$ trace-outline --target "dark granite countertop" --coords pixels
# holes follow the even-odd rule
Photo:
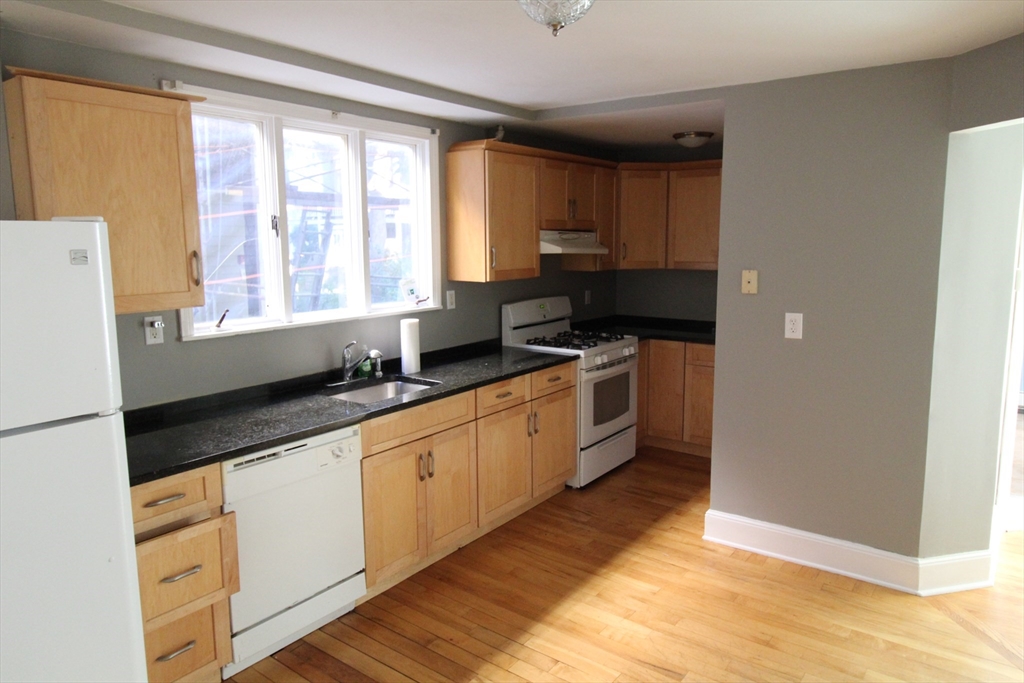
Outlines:
[[[582,321],[572,326],[582,329],[606,331],[637,336],[640,340],[655,339],[698,343],[715,344],[715,322],[619,315],[615,315],[586,321]]]
[[[471,345],[477,355],[448,352],[437,353],[428,361],[426,353],[421,363],[422,371],[410,376],[440,381],[440,385],[373,404],[360,404],[332,398],[340,390],[324,388],[327,382],[338,379],[336,373],[327,373],[271,385],[125,412],[130,485],[134,485],[356,424],[375,417],[572,360],[563,355],[537,353],[491,346]],[[398,359],[385,362],[384,372],[397,374]]]

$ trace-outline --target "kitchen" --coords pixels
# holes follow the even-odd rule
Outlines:
[[[739,87],[729,93],[729,163],[734,163],[735,189],[723,188],[723,261],[736,275],[750,265],[775,272],[797,300],[819,290],[836,308],[835,318],[826,318],[844,358],[817,358],[808,368],[797,363],[801,412],[818,424],[841,428],[849,446],[837,447],[831,439],[770,407],[769,394],[785,381],[784,370],[796,362],[784,347],[775,348],[776,315],[753,311],[737,292],[716,291],[717,278],[702,272],[571,273],[558,270],[558,257],[541,257],[541,278],[481,285],[450,283],[458,306],[421,317],[424,349],[436,349],[500,337],[499,305],[558,292],[568,294],[579,320],[621,313],[707,320],[717,319],[719,351],[732,356],[735,372],[717,378],[716,442],[737,448],[756,434],[759,445],[748,448],[766,455],[792,441],[783,433],[791,428],[807,455],[802,466],[814,471],[817,461],[809,455],[827,443],[840,450],[854,490],[850,501],[824,473],[810,479],[843,505],[845,512],[790,494],[805,488],[761,471],[741,472],[749,463],[723,455],[713,486],[725,510],[917,557],[921,502],[900,494],[907,481],[922,481],[924,457],[919,435],[927,389],[922,362],[932,354],[930,322],[913,317],[900,324],[891,357],[876,358],[878,339],[868,333],[860,308],[884,312],[887,321],[907,310],[935,308],[935,293],[905,284],[934,279],[935,260],[922,261],[917,240],[910,238],[876,266],[869,244],[851,244],[845,237],[870,224],[903,226],[937,254],[935,227],[941,214],[941,188],[947,131],[1019,116],[1018,110],[989,101],[989,95],[1016,81],[1014,70],[1004,78],[988,73],[1017,47],[1005,44],[955,61],[960,86],[968,92],[950,104],[940,84],[953,66],[945,62],[898,66],[759,86]],[[131,409],[307,374],[340,365],[342,346],[353,338],[377,347],[390,359],[399,356],[397,320],[387,318],[193,343],[172,342],[149,348],[142,342],[142,314],[117,318],[126,409]],[[321,98],[174,65],[155,66],[150,62],[7,31],[3,41],[3,63],[155,87],[154,75],[229,90],[240,88],[328,102]],[[829,377],[829,387],[854,381],[878,396],[894,396],[907,410],[907,417],[871,436],[853,433],[824,414],[852,411],[854,422],[879,423],[865,396],[845,398],[810,381],[814,377]],[[807,207],[802,186],[829,194],[829,185],[852,187],[852,195],[829,195],[844,208],[844,228],[808,239],[812,222],[777,204],[779,198]],[[843,130],[883,131],[897,123],[910,174],[881,150],[834,148]],[[810,271],[794,256],[838,267],[853,298],[843,298],[825,275]],[[777,253],[758,232],[765,207],[771,207],[771,238],[802,244],[800,254]],[[443,143],[482,138],[479,128],[439,122]],[[884,160],[891,173],[905,179],[894,189],[881,188],[865,170]],[[905,110],[886,104],[881,93],[922,82]],[[879,505],[877,514],[897,520],[883,525],[856,515],[860,499]],[[842,108],[834,98],[853,87],[866,103],[859,108]],[[757,508],[774,505],[767,499],[791,501],[789,510],[769,512]],[[863,268],[878,289],[857,290]],[[1001,85],[982,97],[981,85],[993,77]],[[867,193],[875,197],[875,206],[859,206],[853,201]],[[729,486],[751,498],[740,502],[729,501]],[[774,179],[764,177],[763,158],[772,158]],[[174,337],[174,314],[164,313],[168,337]],[[828,216],[829,206],[811,203],[816,217]],[[952,105],[953,124],[935,120]],[[877,452],[859,466],[851,456]],[[883,492],[874,490],[879,481],[895,484]],[[859,341],[856,347],[840,342],[842,337]],[[830,316],[818,300],[819,316]],[[743,414],[744,426],[730,416]]]

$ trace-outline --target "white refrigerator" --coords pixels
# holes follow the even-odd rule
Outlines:
[[[56,220],[52,222],[0,221],[0,678],[4,681],[146,681],[146,661],[130,502],[107,229],[101,218]]]

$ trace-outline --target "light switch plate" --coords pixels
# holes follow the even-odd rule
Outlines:
[[[758,286],[758,270],[742,270],[741,293],[746,294],[757,294]]]

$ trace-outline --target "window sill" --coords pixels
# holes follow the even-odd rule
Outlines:
[[[180,340],[188,342],[222,338],[276,330],[286,330],[321,325],[343,323],[367,319],[386,317],[414,315],[423,312],[444,310],[440,305],[398,309],[392,309],[349,317],[312,320],[285,323],[278,321],[262,323],[244,324],[226,324],[219,328],[206,332],[194,333],[188,336],[182,335]],[[179,329],[184,328],[181,324],[181,314],[179,311]]]

